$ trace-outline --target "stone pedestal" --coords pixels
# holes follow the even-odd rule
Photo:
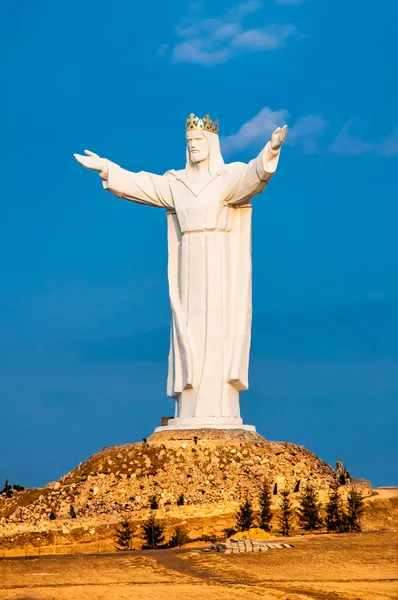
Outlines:
[[[165,422],[164,417],[162,420],[162,425],[155,429],[155,433],[166,431],[179,430],[202,430],[209,429],[232,430],[243,430],[252,432],[256,432],[255,426],[251,425],[244,425],[242,419],[237,417],[217,417],[195,418],[196,417],[182,418],[178,417],[176,418],[170,418],[165,426],[163,423]]]

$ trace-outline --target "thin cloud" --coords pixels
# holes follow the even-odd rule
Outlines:
[[[329,150],[332,153],[342,156],[355,156],[362,155],[371,151],[374,150],[374,146],[371,144],[364,141],[359,137],[352,134],[350,130],[352,123],[348,121],[342,128],[331,144]]]
[[[246,18],[263,7],[263,3],[258,0],[247,0],[216,18],[199,18],[197,14],[192,18],[192,12],[181,22],[175,27],[175,33],[180,39],[171,50],[171,57],[174,63],[193,63],[208,67],[224,63],[240,54],[275,50],[283,46],[288,38],[296,33],[296,27],[292,24],[265,24],[258,28],[249,28],[243,24]]]
[[[343,157],[348,156],[360,156],[368,154],[375,156],[393,157],[398,155],[398,128],[395,128],[392,133],[382,140],[378,142],[369,142],[363,139],[358,135],[351,133],[353,122],[348,120],[343,126],[328,148],[329,152]]]
[[[232,48],[238,48],[254,51],[273,50],[279,48],[289,36],[295,33],[296,29],[295,26],[290,24],[291,25],[278,26],[274,25],[266,27],[262,29],[252,29],[241,32],[232,40]]]
[[[393,132],[380,142],[372,143],[364,140],[351,132],[352,121],[345,123],[337,135],[333,139],[329,123],[321,115],[304,115],[294,119],[286,109],[273,110],[269,107],[263,107],[259,113],[246,122],[236,131],[222,138],[223,151],[227,155],[243,151],[250,148],[256,149],[264,145],[275,129],[285,124],[289,124],[289,131],[285,144],[297,146],[302,152],[309,154],[321,153],[332,154],[343,157],[349,156],[353,157],[369,154],[376,156],[393,157],[398,155],[398,126]]]
[[[166,56],[169,50],[169,45],[167,44],[162,44],[157,51],[157,55],[158,57],[162,57]]]
[[[282,126],[290,121],[290,113],[285,109],[273,110],[268,107],[264,107],[261,111],[247,122],[242,125],[237,132],[223,138],[222,143],[223,151],[227,154],[242,151],[250,147],[255,147],[266,142],[276,128]],[[327,128],[327,123],[322,117],[314,115],[308,115],[299,118],[291,127],[287,139],[287,143],[296,145],[300,145],[303,150],[309,154],[319,150],[318,140]]]
[[[290,129],[287,143],[293,144],[297,142],[301,144],[303,151],[307,153],[314,153],[320,151],[319,139],[323,133],[327,130],[328,124],[326,120],[322,117],[317,115],[307,115],[299,118],[295,124]]]
[[[285,124],[290,114],[284,109],[274,111],[268,107],[264,107],[259,113],[247,122],[243,124],[237,132],[222,139],[222,145],[223,151],[227,154],[241,151],[253,146],[260,142],[266,140],[278,126]]]
[[[398,127],[393,130],[393,131],[390,135],[383,140],[379,145],[379,155],[387,157],[398,156]]]

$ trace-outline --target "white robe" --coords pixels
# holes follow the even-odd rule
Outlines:
[[[167,209],[169,258],[168,263],[169,292],[172,316],[167,394],[176,399],[174,422],[182,424],[216,422],[220,425],[233,426],[240,424],[239,392],[248,388],[248,374],[251,328],[252,303],[251,298],[251,198],[262,192],[276,170],[280,151],[272,151],[269,142],[258,157],[247,164],[231,163],[209,178],[208,182],[199,190],[184,171],[168,171],[163,177],[144,172],[132,173],[109,161],[102,175],[104,188],[117,196],[138,203]]]

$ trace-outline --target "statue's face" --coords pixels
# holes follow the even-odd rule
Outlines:
[[[201,162],[209,157],[209,142],[200,130],[195,130],[191,131],[188,131],[186,135],[187,144],[189,152],[190,159],[192,163],[197,163]]]

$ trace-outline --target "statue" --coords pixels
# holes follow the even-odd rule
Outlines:
[[[287,127],[277,128],[261,153],[247,164],[238,162],[225,164],[221,153],[218,122],[213,122],[208,115],[203,120],[191,114],[186,123],[186,167],[182,170],[169,170],[162,176],[143,172],[135,173],[124,169],[112,162],[86,150],[86,156],[74,154],[77,161],[85,167],[99,173],[104,188],[116,196],[137,203],[166,209],[168,225],[168,278],[171,309],[171,332],[167,394],[175,399],[175,417],[169,420],[168,426],[156,429],[187,429],[210,428],[256,430],[253,426],[243,424],[240,413],[239,393],[248,389],[248,373],[252,314],[251,293],[251,198],[262,192],[276,171],[281,147],[287,133]]]

